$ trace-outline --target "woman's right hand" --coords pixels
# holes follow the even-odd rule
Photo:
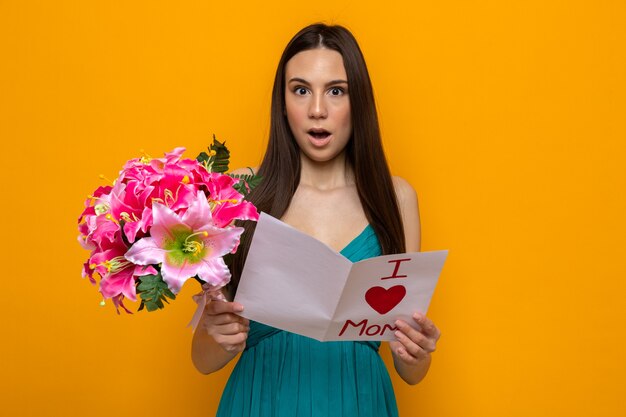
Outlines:
[[[249,320],[236,314],[243,311],[243,306],[239,303],[217,300],[213,300],[207,304],[204,311],[203,326],[218,344],[227,352],[235,354],[244,350],[249,329]]]

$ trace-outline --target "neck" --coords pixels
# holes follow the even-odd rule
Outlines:
[[[354,184],[354,175],[352,169],[348,165],[345,156],[345,152],[343,152],[331,160],[320,162],[312,160],[301,152],[300,155],[301,163],[300,184],[312,187],[321,190],[328,190],[345,187]]]

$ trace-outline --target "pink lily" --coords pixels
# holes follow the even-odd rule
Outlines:
[[[100,285],[100,291],[104,298],[112,298],[121,295],[133,301],[136,301],[136,297],[135,276],[140,276],[158,273],[154,267],[134,265],[123,256],[128,250],[118,233],[114,242],[110,242],[100,251],[94,251],[85,269],[90,281],[93,279],[93,272],[97,272],[102,278]]]
[[[259,215],[256,208],[252,203],[245,201],[243,195],[236,191],[232,186],[236,184],[237,180],[227,175],[207,173],[208,180],[206,185],[209,192],[210,200],[215,206],[212,211],[213,221],[217,227],[223,227],[232,223],[234,219],[243,220],[258,220]]]
[[[222,257],[237,247],[243,228],[237,227],[218,228],[214,225],[209,204],[203,192],[199,191],[184,214],[180,216],[163,204],[154,203],[152,207],[153,223],[149,237],[145,237],[134,243],[125,256],[129,261],[139,265],[161,264],[161,272],[163,279],[174,293],[178,292],[186,280],[197,275],[201,280],[218,287],[225,285],[230,278],[230,272]]]

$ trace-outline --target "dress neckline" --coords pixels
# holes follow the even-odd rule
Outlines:
[[[342,249],[338,252],[343,255],[345,251],[353,245],[357,241],[365,235],[367,231],[371,228],[371,224],[368,223],[362,231],[354,238]]]

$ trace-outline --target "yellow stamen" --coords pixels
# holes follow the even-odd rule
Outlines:
[[[208,237],[208,232],[204,231],[200,231],[192,234],[187,237],[184,242],[183,247],[183,251],[188,253],[195,254],[201,252],[204,248],[204,244],[202,241],[198,241],[194,240],[190,241],[188,240],[194,236],[201,235],[204,237]]]
[[[210,200],[208,201],[217,204],[227,203],[237,204],[238,202],[238,200],[236,199],[226,199],[222,200]]]
[[[182,180],[181,182],[184,184],[188,184],[190,183],[190,179],[189,176],[185,175]]]
[[[108,270],[106,271],[114,274],[121,270],[122,270],[132,264],[122,256],[118,256],[106,261],[99,265],[102,265]]]
[[[142,148],[140,151],[143,155],[143,156],[139,158],[139,161],[144,164],[146,165],[150,163],[152,159]]]
[[[105,216],[105,218],[116,223],[119,223],[118,220],[117,220],[109,213],[108,212]]]
[[[173,194],[171,190],[167,189],[164,191],[165,203],[167,206],[168,198],[172,203],[177,199],[175,199]]]
[[[183,251],[188,253],[195,254],[201,252],[204,247],[203,243],[196,241],[192,241],[190,242],[186,242],[183,247]]]
[[[105,180],[113,184],[114,186],[116,181],[112,181],[102,174],[100,174],[99,177],[101,180]]]
[[[97,215],[99,215],[103,214],[109,210],[110,208],[110,206],[108,204],[104,203],[99,203],[94,205],[94,210]]]

